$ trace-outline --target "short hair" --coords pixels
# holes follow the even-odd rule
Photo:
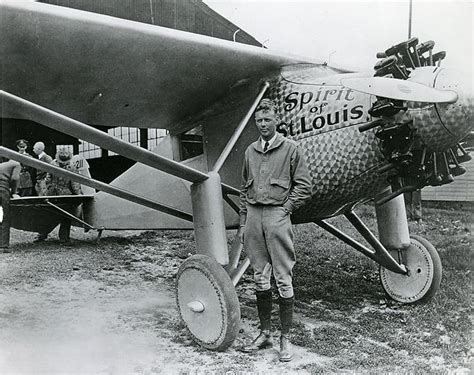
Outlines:
[[[43,142],[39,141],[35,143],[34,146],[35,147],[37,147],[41,149],[42,150],[46,149],[45,148],[45,146]]]
[[[265,98],[261,100],[256,109],[255,112],[256,113],[260,111],[266,112],[270,111],[274,112],[277,117],[279,117],[278,107],[274,101],[268,98]]]

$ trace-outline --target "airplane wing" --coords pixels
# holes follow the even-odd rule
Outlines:
[[[17,229],[35,232],[43,232],[50,231],[59,224],[62,218],[66,216],[72,219],[69,215],[75,215],[78,207],[83,203],[92,201],[95,195],[64,195],[62,196],[55,196],[27,197],[15,198],[10,200],[11,218],[11,226]],[[68,215],[62,211],[68,211]],[[80,223],[76,219],[76,223]]]
[[[91,125],[171,128],[176,122],[202,110],[227,94],[230,88],[245,81],[256,82],[285,65],[312,62],[302,59],[274,54],[265,49],[190,33],[53,5],[27,1],[0,0],[0,89],[8,92],[72,118]]]

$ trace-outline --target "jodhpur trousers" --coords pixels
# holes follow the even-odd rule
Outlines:
[[[244,235],[244,245],[254,272],[254,278],[257,291],[265,291],[271,288],[270,278],[273,273],[280,296],[284,298],[288,298],[293,297],[292,272],[296,260],[293,242],[293,232],[289,214],[284,210],[282,206],[247,205],[247,217]]]
[[[10,212],[10,191],[4,188],[0,187],[0,201],[3,212],[3,219],[1,224],[0,243],[0,247],[8,247],[10,240],[10,227],[11,223]]]

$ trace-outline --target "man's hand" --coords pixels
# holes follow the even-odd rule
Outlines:
[[[13,194],[12,197],[14,199],[20,198],[20,195],[17,194]]]

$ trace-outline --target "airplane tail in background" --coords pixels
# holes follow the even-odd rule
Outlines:
[[[113,230],[134,229],[142,230],[167,229],[193,229],[191,195],[190,196],[191,183],[180,178],[140,163],[137,163],[110,183],[110,187],[117,188],[130,193],[173,208],[182,213],[181,217],[142,205],[101,191],[96,194],[94,200],[87,205],[85,211],[85,219],[95,227]],[[166,136],[156,147],[153,152],[171,160],[173,157],[171,136]],[[207,171],[207,165],[205,153],[182,162],[182,164],[196,170]],[[229,207],[225,207],[226,225],[234,226],[238,224],[238,218],[235,212]]]
[[[191,221],[161,212],[155,209],[100,191],[95,196],[94,200],[85,211],[86,220],[95,226],[113,230],[130,229],[193,229]],[[191,200],[184,202],[183,197],[190,195],[190,183],[179,178],[138,162],[111,182],[110,186],[150,200],[160,202],[160,196],[164,196],[166,191],[166,202],[162,202],[170,207],[179,207],[179,210],[192,216]],[[172,160],[171,136],[166,136],[153,151],[158,154]],[[188,165],[199,170],[205,169],[203,158],[198,157],[189,161]]]

